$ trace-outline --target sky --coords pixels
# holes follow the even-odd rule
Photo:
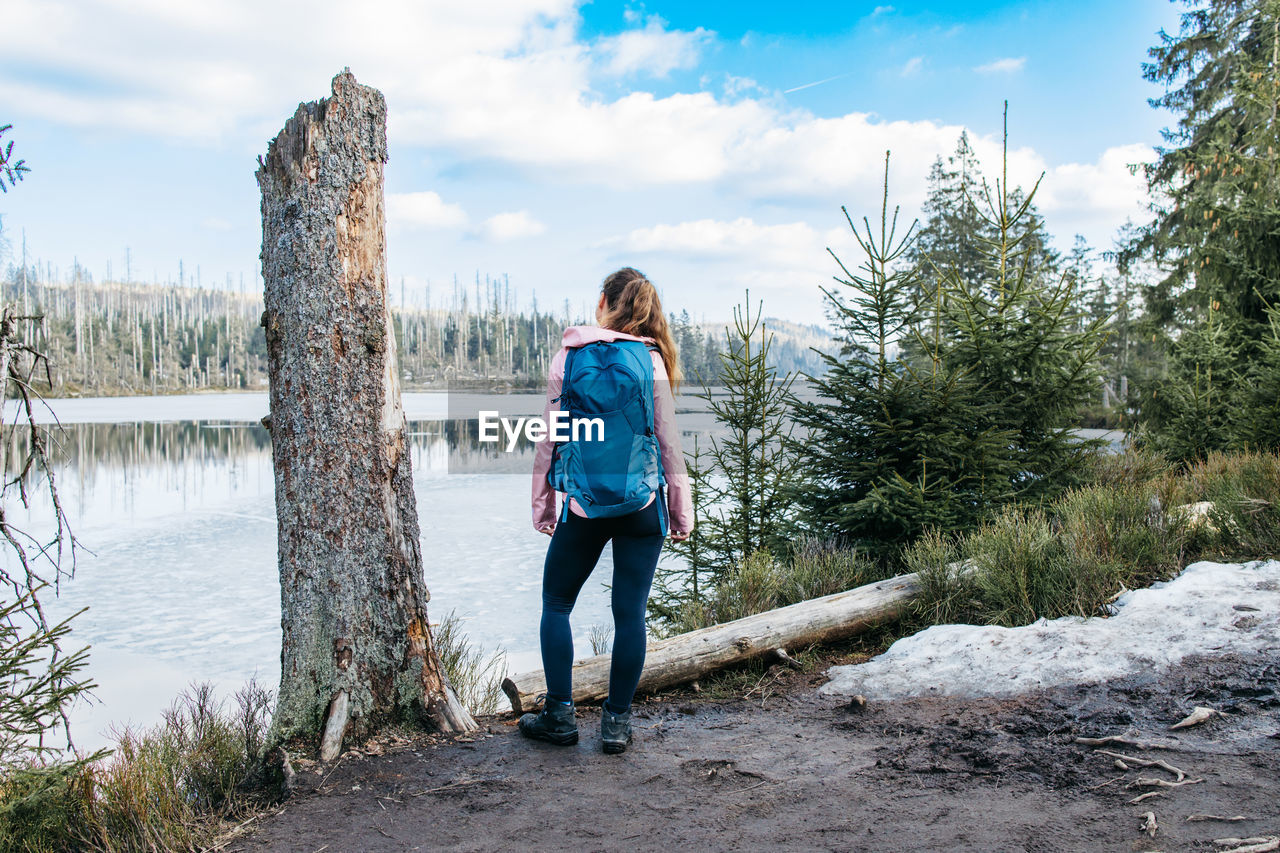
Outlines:
[[[667,309],[723,320],[748,289],[768,314],[802,322],[823,321],[822,287],[838,269],[827,248],[849,263],[860,259],[840,206],[858,219],[879,214],[885,152],[891,150],[889,195],[907,223],[920,212],[930,165],[967,129],[988,177],[999,172],[1003,101],[1009,101],[1009,178],[1027,188],[1044,172],[1037,202],[1059,249],[1069,248],[1075,234],[1108,249],[1119,225],[1144,218],[1144,187],[1128,166],[1149,159],[1171,117],[1147,105],[1160,91],[1142,79],[1141,65],[1160,28],[1176,30],[1180,7],[1166,0],[907,2],[577,2],[573,0],[367,0],[360,2],[254,0],[6,0],[2,14],[9,37],[0,56],[0,121],[32,172],[0,199],[0,215],[12,262],[25,232],[28,253],[66,273],[76,259],[97,278],[131,276],[144,281],[199,277],[201,285],[259,288],[260,213],[255,161],[300,103],[327,96],[332,77],[345,67],[387,96],[390,159],[386,171],[388,263],[393,298],[438,306],[478,275],[508,276],[519,303],[578,307],[593,302],[603,276],[622,265],[638,266],[658,287]]]

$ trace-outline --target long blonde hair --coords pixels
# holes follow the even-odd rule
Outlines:
[[[674,393],[682,378],[676,347],[656,289],[643,273],[631,267],[624,267],[606,277],[602,289],[605,300],[605,308],[600,319],[601,326],[628,334],[652,338],[656,343]]]

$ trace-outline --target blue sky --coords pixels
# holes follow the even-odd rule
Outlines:
[[[1127,217],[1142,216],[1143,189],[1125,166],[1148,157],[1169,117],[1146,106],[1155,89],[1141,79],[1140,65],[1159,28],[1176,28],[1179,7],[1165,0],[931,3],[575,3],[570,0],[496,0],[465,5],[377,0],[359,6],[335,2],[8,0],[7,29],[24,33],[0,54],[0,115],[33,173],[0,201],[11,254],[25,229],[29,252],[65,271],[77,257],[97,277],[123,274],[127,246],[136,278],[176,279],[179,259],[206,284],[257,285],[259,229],[255,160],[298,103],[327,95],[330,77],[344,66],[388,95],[391,157],[387,172],[389,269],[396,293],[402,276],[412,299],[440,302],[456,275],[508,274],[523,303],[536,291],[541,304],[584,303],[607,271],[627,262],[647,271],[672,309],[723,319],[745,287],[766,300],[766,312],[806,322],[822,319],[819,287],[833,271],[825,246],[856,260],[839,208],[870,214],[878,203],[883,151],[892,149],[891,194],[911,216],[919,209],[929,165],[967,127],[989,174],[997,167],[1002,100],[1010,100],[1011,170],[1027,185],[1046,171],[1039,204],[1061,248],[1078,232],[1104,246]]]

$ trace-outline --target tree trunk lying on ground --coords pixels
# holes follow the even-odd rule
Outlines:
[[[921,592],[918,576],[912,573],[649,643],[638,692],[652,692],[697,678],[703,674],[765,654],[775,654],[779,648],[791,648],[848,637],[903,614],[911,601]],[[573,668],[573,698],[576,703],[595,703],[607,697],[611,655],[598,655],[579,662]],[[536,709],[536,697],[546,689],[543,670],[504,678],[503,687],[516,714]]]

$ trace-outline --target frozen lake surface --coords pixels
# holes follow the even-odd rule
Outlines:
[[[272,461],[267,433],[257,422],[267,411],[266,394],[207,395],[57,400],[52,403],[64,428],[57,436],[56,476],[64,508],[82,545],[75,574],[48,603],[49,615],[58,620],[87,607],[74,623],[73,644],[92,646],[89,674],[98,684],[98,703],[75,708],[72,723],[78,747],[104,745],[109,725],[154,723],[179,691],[194,681],[213,681],[227,697],[252,676],[274,689],[279,677],[280,615]],[[514,415],[540,413],[543,395],[447,395],[405,394],[431,620],[456,611],[472,641],[488,649],[505,648],[511,672],[540,667],[538,640],[541,571],[548,539],[531,528],[529,500],[532,450],[526,445],[509,454],[480,454],[462,423],[445,416],[481,406]],[[612,626],[608,596],[612,565],[608,549],[574,611],[575,652],[590,655],[588,632],[592,625]],[[30,510],[9,506],[10,521],[38,532],[51,516],[46,497],[37,490]]]

